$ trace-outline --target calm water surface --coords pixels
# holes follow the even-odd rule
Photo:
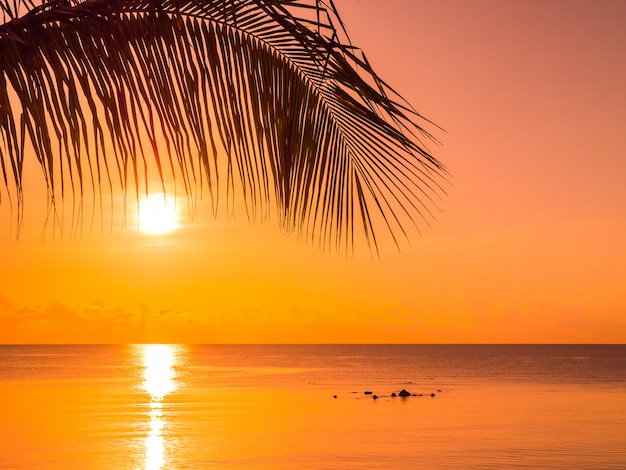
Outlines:
[[[194,346],[170,345],[87,346],[0,346],[0,469],[273,469],[542,468],[626,469],[626,346],[493,346],[408,345],[404,346]],[[404,388],[416,396],[406,398],[390,397]],[[379,395],[377,401],[364,391]]]

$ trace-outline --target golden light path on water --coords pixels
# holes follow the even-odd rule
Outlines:
[[[169,345],[143,345],[143,376],[142,389],[150,395],[150,418],[148,434],[145,439],[145,447],[144,470],[160,470],[164,468],[166,453],[165,444],[163,433],[166,424],[163,414],[163,401],[165,397],[175,391],[178,387],[175,368],[177,360],[177,346]]]

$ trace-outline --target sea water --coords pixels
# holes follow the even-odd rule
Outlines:
[[[626,345],[141,345],[96,346],[0,345],[0,469],[381,469],[577,468],[594,469],[626,468]],[[391,396],[405,389],[411,397]]]

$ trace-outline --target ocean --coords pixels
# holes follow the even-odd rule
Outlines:
[[[98,345],[1,345],[0,350],[0,469],[140,469],[144,470],[213,469],[626,469],[626,345]],[[409,397],[396,396],[404,389]]]

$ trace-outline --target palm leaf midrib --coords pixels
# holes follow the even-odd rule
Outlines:
[[[424,203],[435,204],[431,196],[443,191],[437,180],[448,172],[424,147],[418,136],[431,137],[415,120],[423,118],[372,70],[362,51],[352,45],[331,0],[54,0],[35,7],[30,0],[31,11],[0,26],[0,48],[7,52],[5,68],[21,71],[10,74],[11,80],[26,80],[29,84],[20,84],[25,112],[32,107],[38,115],[26,116],[29,132],[21,131],[14,137],[32,141],[54,197],[54,167],[61,169],[61,195],[63,194],[63,162],[66,160],[72,180],[72,165],[80,172],[83,159],[78,155],[81,144],[91,133],[101,140],[93,144],[105,156],[104,135],[113,139],[114,161],[104,158],[105,174],[111,187],[109,164],[116,165],[123,189],[128,183],[127,174],[131,170],[138,187],[135,145],[139,145],[145,168],[147,155],[139,135],[144,129],[153,148],[155,124],[164,131],[167,147],[162,154],[155,146],[154,159],[163,180],[161,155],[169,154],[170,165],[179,164],[187,192],[187,183],[196,181],[196,165],[184,155],[197,146],[199,167],[211,187],[222,171],[228,171],[228,190],[234,188],[233,174],[238,172],[247,211],[275,201],[280,209],[281,225],[308,232],[322,231],[320,238],[330,242],[333,233],[350,245],[357,217],[376,246],[370,210],[381,214],[391,235],[396,229],[405,232],[397,212],[423,217]],[[93,130],[85,129],[85,120],[73,96],[65,95],[64,84],[78,80],[68,91],[86,90],[90,103],[85,117],[94,116]],[[24,160],[20,150],[12,150],[12,121],[1,127],[8,146],[5,163],[15,164]],[[65,149],[65,158],[52,152],[48,145],[35,144],[38,136],[30,129],[31,119],[43,136],[50,136]],[[215,145],[221,141],[229,167],[219,170]],[[98,168],[88,173],[101,184],[100,157],[94,160]],[[21,169],[12,168],[18,193],[21,192]],[[97,100],[103,100],[106,110],[98,119]],[[82,173],[76,174],[82,194]],[[52,102],[40,94],[53,93]],[[47,115],[53,125],[45,130]],[[66,109],[65,99],[74,99]]]
[[[268,53],[274,53],[299,74],[301,79],[308,83],[330,116],[335,128],[340,131],[341,140],[350,150],[349,154],[358,153],[347,134],[341,119],[337,115],[335,109],[331,104],[332,93],[324,93],[328,81],[326,69],[331,52],[326,50],[326,60],[322,68],[318,62],[308,61],[311,66],[309,70],[305,69],[301,61],[293,58],[285,48],[279,47],[261,35],[255,32],[240,26],[245,21],[235,20],[229,21],[184,10],[179,7],[174,10],[167,10],[163,8],[163,2],[144,2],[136,0],[122,0],[115,2],[119,7],[115,13],[123,15],[138,14],[165,14],[170,18],[176,15],[182,17],[192,18],[198,21],[218,25],[231,33],[235,33],[243,38],[250,39],[261,48],[265,48]],[[44,26],[48,23],[69,22],[73,19],[82,19],[97,16],[100,9],[105,10],[108,17],[113,13],[109,8],[110,4],[107,0],[88,0],[82,3],[72,6],[58,6],[58,1],[48,2],[37,9],[29,12],[22,18],[15,19],[0,26],[0,31],[8,25],[15,31],[14,27],[27,30],[32,26]],[[258,6],[268,18],[264,23],[279,22],[260,3]],[[291,35],[284,35],[286,42],[297,44]],[[311,71],[315,68],[320,75],[316,78]],[[319,27],[328,28],[330,26],[319,23]],[[313,20],[305,20],[312,24],[317,25]],[[291,22],[285,21],[293,27],[298,27]],[[317,49],[316,54],[321,50]]]

